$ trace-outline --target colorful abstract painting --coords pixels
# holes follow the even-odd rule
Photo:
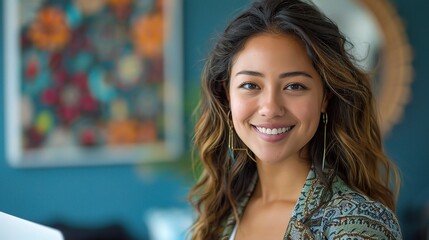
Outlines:
[[[5,67],[7,155],[9,162],[15,166],[57,166],[139,162],[175,159],[182,152],[182,120],[181,12],[178,0],[8,0],[4,2],[5,26]]]

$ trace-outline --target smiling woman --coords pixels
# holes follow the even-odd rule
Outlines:
[[[199,107],[199,119],[195,127],[195,144],[199,152],[199,160],[205,169],[189,196],[198,216],[191,230],[193,239],[324,239],[343,238],[376,239],[401,239],[401,232],[394,212],[396,195],[398,187],[396,167],[382,150],[381,135],[375,110],[370,77],[357,66],[354,58],[346,49],[348,43],[335,24],[312,5],[300,0],[263,0],[255,2],[246,10],[230,22],[222,34],[207,60],[202,77],[202,97]]]
[[[239,137],[253,152],[259,161],[274,163],[290,157],[296,161],[301,161],[300,151],[309,141],[317,130],[320,113],[326,111],[327,98],[324,94],[323,84],[320,77],[306,53],[305,46],[299,40],[292,36],[279,33],[257,34],[246,42],[243,48],[237,55],[232,67],[229,89],[229,101],[234,127]],[[289,131],[283,133],[282,129],[288,129]]]

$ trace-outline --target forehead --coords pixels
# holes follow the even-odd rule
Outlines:
[[[267,68],[275,70],[276,67],[283,68],[278,70],[284,71],[289,69],[300,70],[308,69],[313,67],[312,61],[308,55],[305,45],[299,38],[292,34],[262,33],[251,37],[245,43],[242,49],[234,56],[232,67],[232,73],[242,68],[251,68],[252,70],[265,69]]]

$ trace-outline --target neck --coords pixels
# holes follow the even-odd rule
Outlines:
[[[311,164],[309,161],[302,159],[298,159],[294,160],[286,161],[279,163],[269,163],[258,161],[257,167],[259,176],[259,181],[255,191],[255,196],[261,199],[262,201],[267,203],[277,201],[291,201],[295,202],[300,196],[302,188],[310,170]]]

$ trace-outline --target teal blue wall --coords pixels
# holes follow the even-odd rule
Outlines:
[[[14,169],[8,166],[5,158],[4,115],[4,109],[0,105],[0,210],[24,218],[41,223],[49,224],[55,221],[64,221],[73,225],[89,227],[99,227],[112,222],[116,222],[127,226],[127,230],[140,240],[146,238],[148,231],[145,227],[143,219],[145,213],[152,208],[170,208],[174,207],[183,208],[188,207],[186,200],[191,180],[191,176],[186,177],[169,169],[157,169],[150,171],[142,171],[140,167],[131,165],[38,169]],[[194,94],[197,87],[198,76],[205,56],[209,47],[209,39],[214,37],[216,32],[221,30],[228,17],[247,1],[227,0],[216,1],[184,0],[183,5],[184,16],[185,80],[186,88],[184,93],[189,94],[189,89]],[[3,21],[3,5],[1,0],[0,9],[0,78],[3,83],[4,63],[8,59],[3,57],[4,52]],[[4,86],[0,83],[0,99],[4,100]],[[188,130],[187,137],[191,136]]]
[[[144,213],[151,208],[187,207],[185,199],[191,181],[179,173],[172,174],[171,170],[156,170],[148,176],[134,165],[40,169],[13,169],[8,166],[5,159],[4,142],[4,110],[0,107],[0,211],[8,212],[37,222],[48,223],[58,219],[88,226],[98,226],[112,221],[116,221],[126,225],[129,231],[139,238],[143,238],[147,233],[142,220]],[[429,203],[429,173],[429,109],[427,105],[429,101],[429,63],[429,33],[424,15],[429,7],[429,2],[424,0],[409,1],[405,0],[395,0],[394,3],[403,19],[413,50],[414,80],[412,84],[412,96],[400,123],[396,125],[385,141],[386,150],[402,170],[403,183],[397,212],[407,239],[411,238],[411,234],[418,226],[414,224],[416,211]],[[217,32],[221,31],[228,19],[249,0],[219,0],[215,1],[183,0],[184,20],[185,80],[185,94],[193,93],[198,86],[198,79],[204,58]],[[1,46],[3,46],[3,10],[0,9],[1,18],[0,22]],[[3,62],[8,60],[3,58],[0,62],[0,76],[3,76]],[[4,99],[4,88],[0,83],[0,99]],[[0,56],[3,56],[4,49],[0,46]]]
[[[404,114],[400,123],[396,125],[391,133],[385,141],[385,147],[390,157],[398,164],[402,174],[402,187],[398,204],[398,213],[406,239],[415,239],[413,233],[417,231],[421,226],[419,219],[424,213],[423,208],[429,209],[429,123],[429,96],[428,92],[429,86],[429,29],[427,23],[427,9],[429,9],[429,2],[424,0],[411,1],[403,0],[395,0],[394,3],[399,14],[402,18],[406,28],[410,43],[413,49],[413,58],[414,76],[412,84],[412,90],[410,103],[406,107]],[[429,217],[426,209],[426,227],[429,227]]]

